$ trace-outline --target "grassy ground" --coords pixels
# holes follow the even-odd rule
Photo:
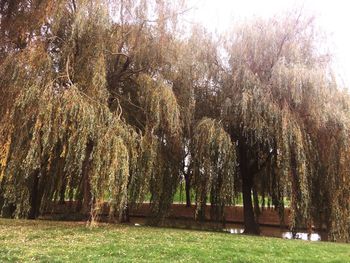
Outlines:
[[[30,261],[49,262],[270,262],[350,262],[350,245],[321,242],[310,242],[295,240],[285,240],[276,238],[254,237],[221,233],[146,227],[141,227],[121,225],[101,225],[93,229],[86,228],[84,223],[44,221],[32,221],[0,219],[0,262],[26,262]]]

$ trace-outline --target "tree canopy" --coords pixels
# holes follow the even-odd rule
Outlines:
[[[321,52],[317,45],[322,41],[316,31],[313,19],[296,12],[263,20],[259,19],[234,25],[232,31],[219,37],[214,37],[200,26],[196,25],[189,32],[185,32],[182,16],[188,9],[183,1],[83,0],[20,0],[12,1],[0,0],[0,210],[2,216],[36,218],[58,201],[77,200],[77,211],[89,214],[92,223],[105,202],[110,204],[110,220],[127,220],[129,209],[143,202],[150,195],[152,222],[160,224],[167,215],[175,194],[183,180],[186,185],[187,206],[191,204],[190,190],[195,191],[196,219],[205,219],[206,203],[210,202],[210,212],[212,220],[225,221],[224,206],[233,203],[242,192],[244,208],[245,228],[246,233],[259,233],[257,221],[261,209],[268,205],[274,205],[283,221],[286,198],[290,201],[293,230],[313,224],[326,229],[332,240],[350,240],[349,105],[349,93],[338,87],[333,75],[330,55]]]

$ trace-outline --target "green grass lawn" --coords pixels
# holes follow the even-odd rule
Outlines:
[[[255,237],[222,233],[162,228],[142,227],[122,225],[110,225],[104,224],[91,229],[86,227],[84,223],[70,222],[12,220],[8,219],[0,219],[0,262],[96,262],[242,262],[350,262],[350,245],[324,242],[311,242],[295,240],[286,240],[275,238]]]

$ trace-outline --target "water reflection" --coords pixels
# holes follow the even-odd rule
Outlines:
[[[227,231],[231,234],[242,234],[244,231],[244,229],[239,229],[236,228],[232,229],[228,229]]]
[[[260,226],[261,234],[262,236],[277,237],[285,239],[297,239],[309,241],[320,241],[322,240],[321,235],[317,233],[313,233],[309,234],[305,232],[299,232],[294,235],[296,236],[293,236],[292,232],[286,231],[286,229],[281,229],[277,227],[272,227]],[[243,226],[238,226],[240,227],[228,228],[224,229],[224,231],[229,233],[232,234],[241,234],[244,232],[244,228],[241,227]],[[325,236],[324,239],[325,241]]]
[[[199,222],[191,220],[177,219],[168,219],[164,221],[163,226],[165,227],[180,228],[202,230],[210,230],[223,231],[232,234],[241,234],[244,232],[244,228],[242,224],[236,224],[226,223],[224,227],[221,223],[205,222]],[[305,232],[298,232],[295,236],[285,228],[274,227],[264,226],[260,226],[261,236],[275,237],[279,238],[290,239],[297,239],[311,241],[327,241],[326,235],[321,234],[316,232],[309,234]],[[147,224],[146,219],[141,217],[131,217],[130,220],[133,225],[138,226]]]
[[[293,236],[292,232],[285,232],[283,233],[282,234],[282,238],[289,239],[298,239],[312,241],[321,241],[321,236],[317,233],[311,233],[311,234],[300,232],[296,233],[296,234],[293,238]]]

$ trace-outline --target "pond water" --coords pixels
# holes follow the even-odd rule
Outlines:
[[[183,219],[166,219],[163,223],[164,228],[165,227],[201,230],[209,230],[220,231],[226,232],[230,234],[242,234],[244,231],[244,227],[242,224],[238,224],[226,223],[223,227],[222,223],[208,222],[198,222],[193,220]],[[324,233],[312,232],[310,235],[306,232],[298,232],[295,236],[286,228],[275,227],[267,226],[260,226],[261,236],[273,237],[287,239],[297,239],[311,241],[327,241],[327,235]],[[130,223],[136,226],[141,226],[147,224],[147,219],[143,217],[130,217]]]
[[[309,234],[306,232],[297,232],[293,237],[293,233],[289,231],[285,228],[274,227],[264,226],[260,226],[261,236],[276,237],[286,239],[297,239],[311,241],[326,241],[327,239],[325,234],[320,234],[316,232],[311,232],[313,233]],[[241,234],[245,231],[243,225],[229,224],[227,224],[227,227],[232,227],[223,229],[224,231],[229,233],[232,234]]]

